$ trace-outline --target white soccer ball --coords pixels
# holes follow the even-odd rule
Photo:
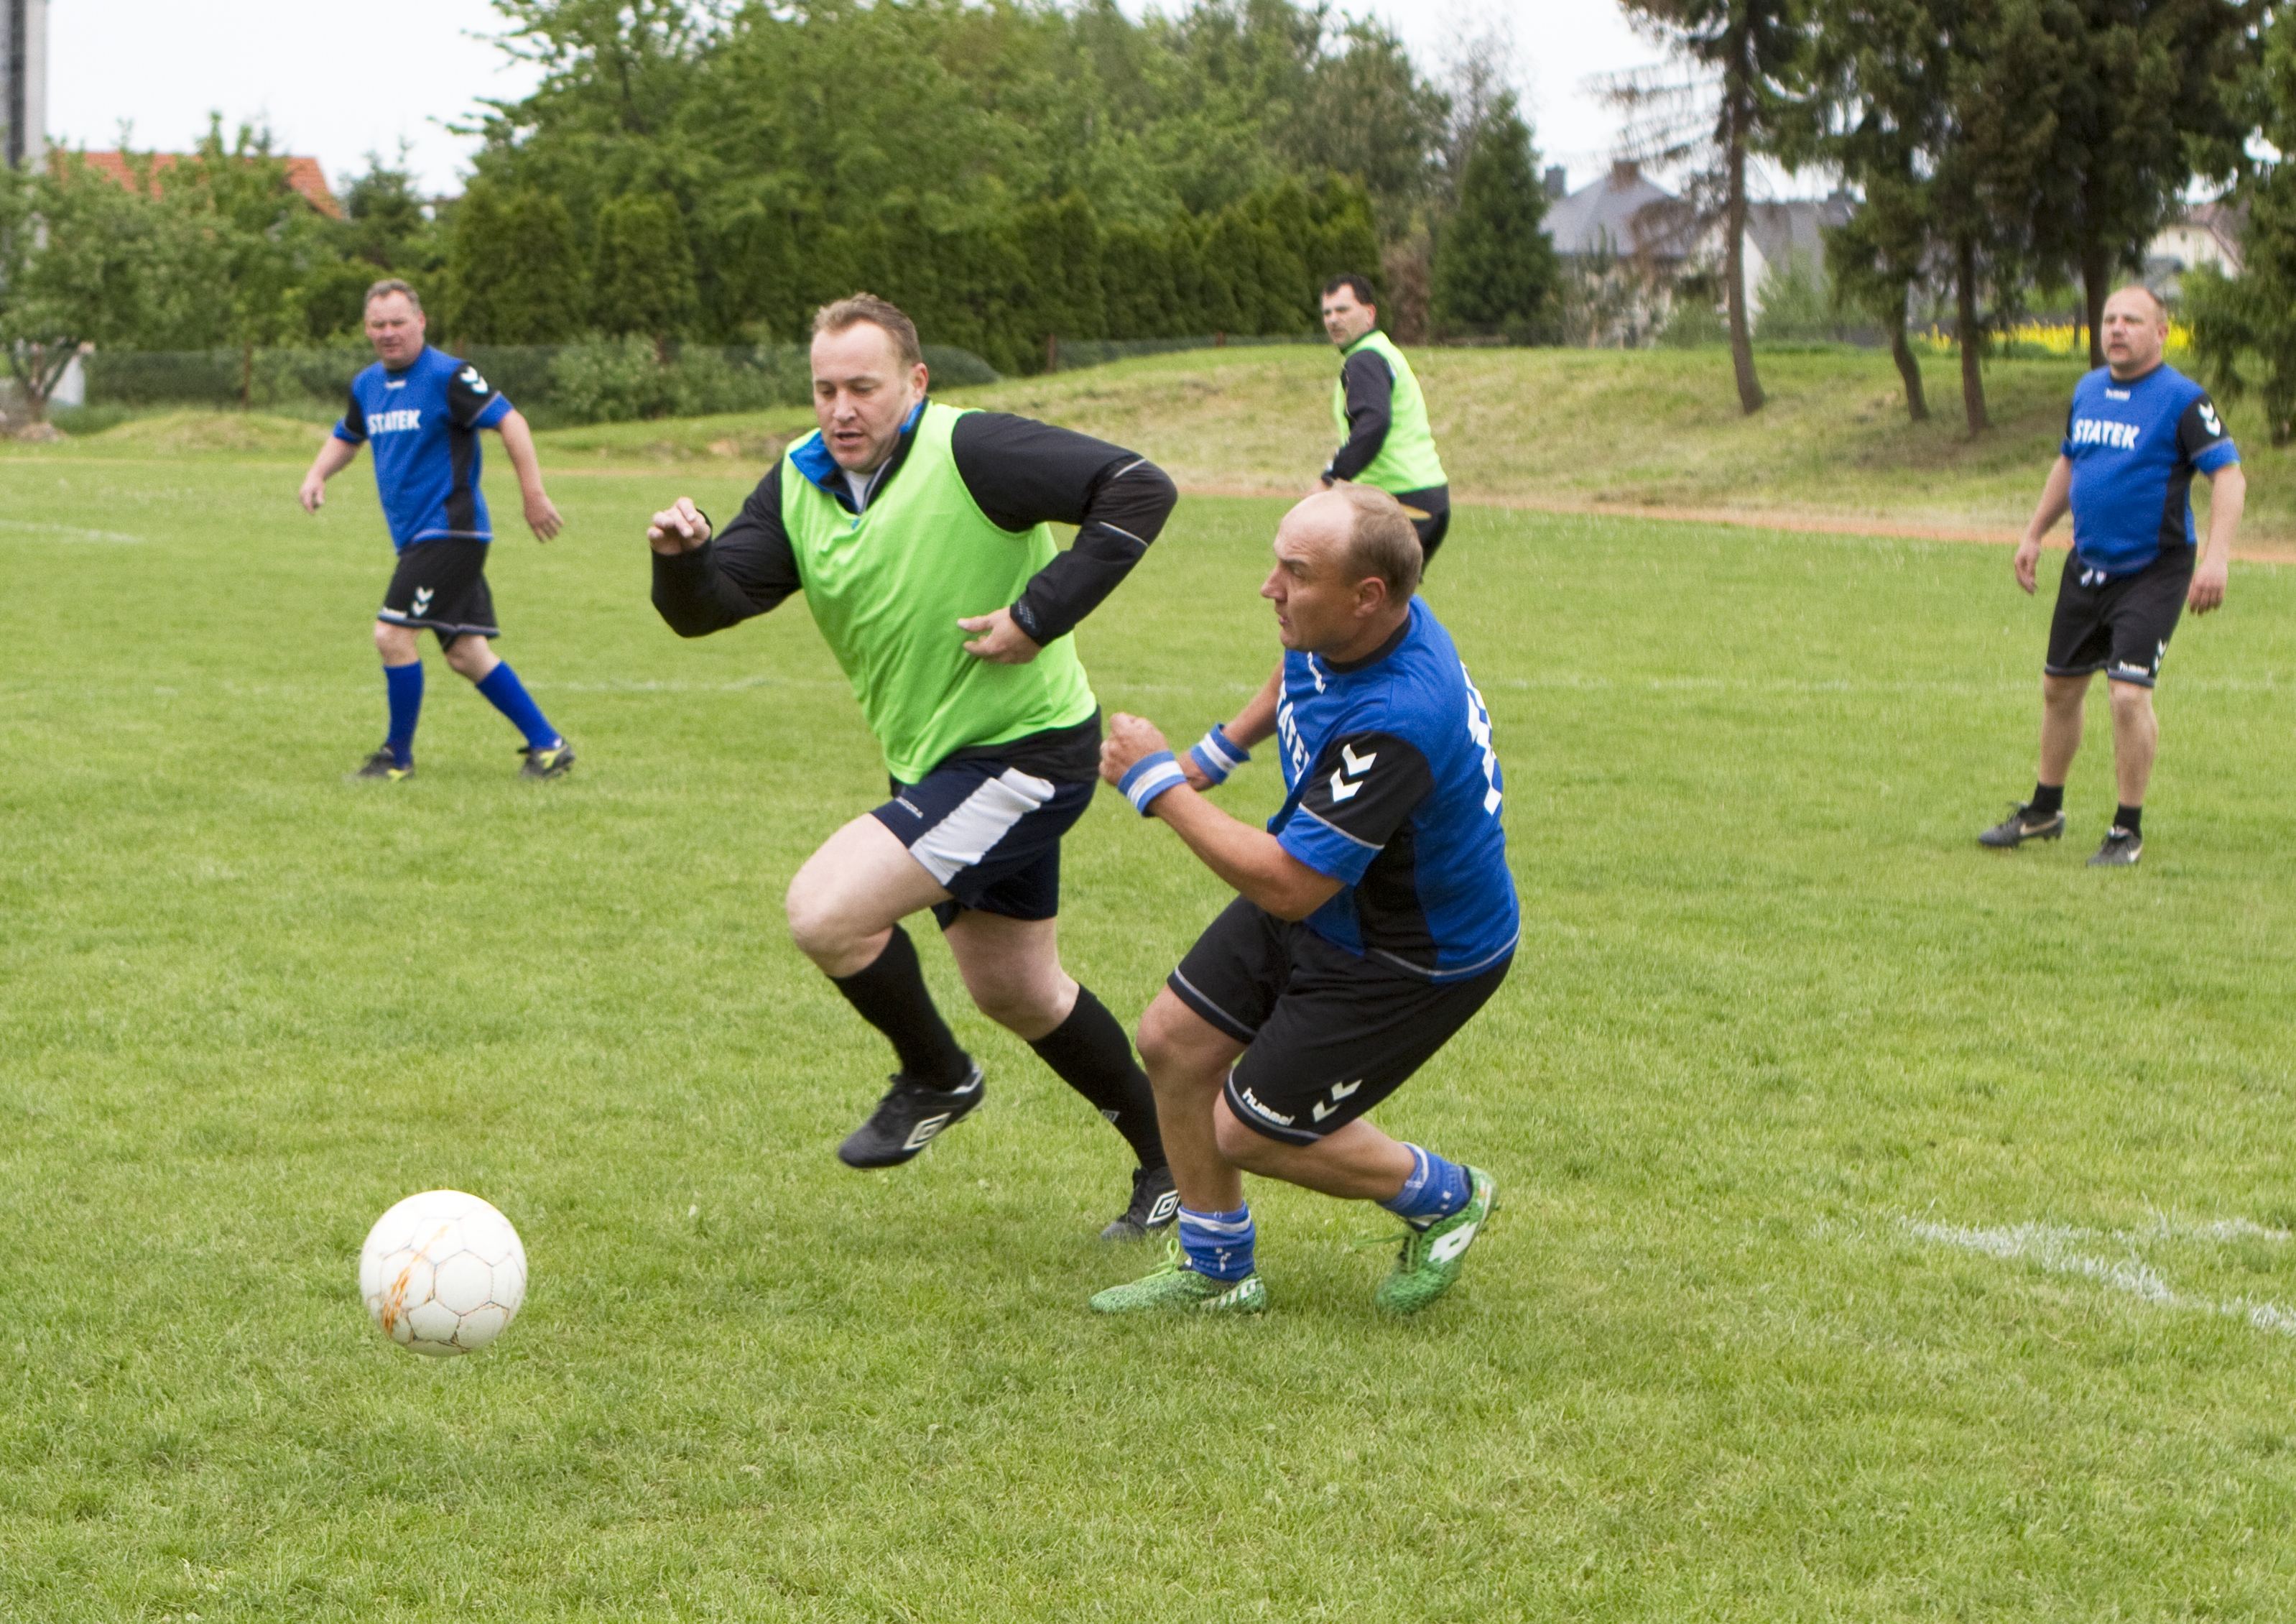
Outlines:
[[[412,1195],[391,1207],[371,1228],[362,1251],[359,1276],[360,1292],[379,1331],[398,1345],[429,1357],[455,1356],[485,1347],[502,1333],[523,1303],[528,1266],[518,1234],[500,1211],[480,1197],[447,1189]]]

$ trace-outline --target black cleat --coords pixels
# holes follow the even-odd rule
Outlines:
[[[406,766],[399,767],[393,752],[387,746],[376,750],[351,776],[356,780],[372,780],[399,781],[412,776],[415,769],[411,759]]]
[[[1126,1210],[1104,1227],[1100,1239],[1111,1242],[1130,1242],[1146,1239],[1152,1233],[1168,1227],[1176,1221],[1180,1202],[1168,1166],[1136,1169],[1130,1202]]]
[[[2037,819],[2030,816],[2030,802],[2018,805],[2008,819],[1981,833],[1978,838],[1981,846],[1997,849],[2013,849],[2025,841],[2034,840],[2056,840],[2064,833],[2067,820],[2062,810]]]
[[[975,1064],[963,1085],[955,1090],[935,1088],[895,1073],[890,1087],[867,1120],[840,1145],[837,1155],[849,1167],[866,1169],[897,1166],[911,1159],[980,1103],[986,1090],[981,1070]]]
[[[2143,842],[2140,835],[2116,825],[2109,829],[2097,851],[2087,860],[2087,866],[2128,866],[2136,865],[2142,855]]]
[[[570,745],[562,739],[550,747],[524,747],[520,752],[525,759],[520,775],[524,778],[546,779],[564,775],[576,761],[576,755]]]

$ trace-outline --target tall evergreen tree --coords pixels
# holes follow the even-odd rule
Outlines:
[[[694,316],[697,300],[693,259],[684,217],[674,197],[656,193],[629,194],[609,202],[599,213],[592,298],[594,323],[601,331],[619,334],[637,333],[655,340],[658,345],[683,333]]]
[[[475,181],[454,210],[449,228],[448,272],[454,296],[448,324],[457,340],[500,344],[535,344],[559,341],[576,336],[585,324],[588,275],[569,209],[561,199],[523,187],[504,187]]]
[[[1462,173],[1457,206],[1436,248],[1432,291],[1434,319],[1444,327],[1540,337],[1552,335],[1557,275],[1553,249],[1544,226],[1546,201],[1529,131],[1510,94],[1494,104],[1478,133]]]
[[[2278,156],[2259,165],[2236,193],[2244,209],[2240,269],[2231,277],[2210,268],[2196,269],[2184,279],[2184,303],[2201,369],[2213,390],[2228,402],[2254,393],[2260,400],[2271,444],[2281,447],[2296,440],[2296,14],[2283,8],[2271,16],[2262,34],[2259,66],[2251,86],[2261,117],[2261,135]]]

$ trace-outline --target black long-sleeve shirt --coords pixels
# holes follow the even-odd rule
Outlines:
[[[952,451],[959,476],[985,516],[1002,529],[1021,532],[1045,521],[1078,526],[1075,542],[1036,572],[1010,610],[1016,625],[1041,647],[1068,634],[1113,592],[1160,531],[1178,496],[1169,478],[1143,457],[1099,439],[1017,415],[974,411],[959,417],[952,431]],[[684,637],[704,636],[770,610],[802,586],[780,506],[783,463],[778,460],[732,521],[695,552],[654,555],[653,603],[667,623]],[[866,500],[874,500],[899,473],[914,441],[914,425],[866,487]],[[827,488],[843,506],[861,511],[846,480],[840,479]]]
[[[1393,371],[1385,357],[1374,349],[1357,349],[1344,360],[1341,376],[1349,435],[1324,470],[1324,477],[1336,481],[1353,480],[1378,457],[1392,425]]]

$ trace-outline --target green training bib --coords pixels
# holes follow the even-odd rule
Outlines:
[[[1403,352],[1382,332],[1374,329],[1341,352],[1343,358],[1367,349],[1386,359],[1393,373],[1390,428],[1379,455],[1355,480],[1393,493],[1421,490],[1448,483],[1437,452],[1420,386]],[[1344,376],[1334,388],[1333,414],[1342,445],[1349,434]]]
[[[805,476],[793,459],[818,433],[792,446],[781,464],[781,512],[810,612],[850,684],[892,777],[915,783],[949,753],[1083,722],[1098,708],[1070,637],[1057,638],[1027,665],[1000,665],[967,655],[957,620],[1009,607],[1057,550],[1047,525],[1016,533],[1001,529],[983,515],[958,473],[952,451],[952,430],[964,411],[928,403],[898,475],[857,516]]]

